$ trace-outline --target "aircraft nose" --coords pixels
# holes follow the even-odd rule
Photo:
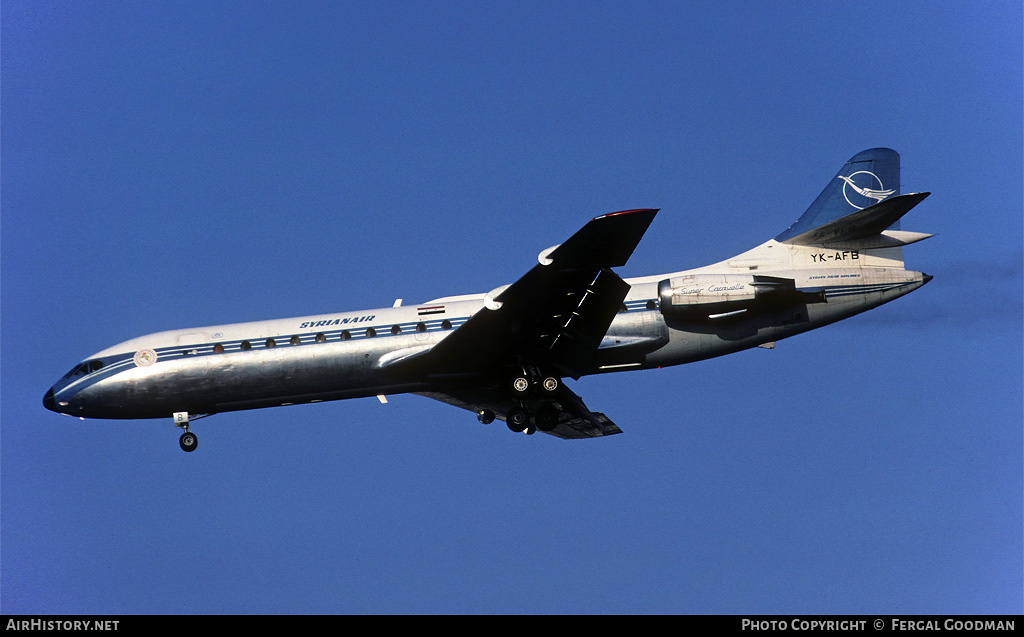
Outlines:
[[[53,411],[57,411],[53,388],[50,388],[44,396],[43,400],[43,404],[46,409]]]
[[[932,280],[934,276],[923,273],[922,272],[923,282],[926,284]]]

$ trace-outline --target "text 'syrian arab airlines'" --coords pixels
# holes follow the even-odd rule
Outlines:
[[[188,425],[198,418],[222,412],[362,397],[414,392],[473,412],[483,424],[503,419],[512,431],[582,439],[622,432],[604,413],[592,411],[565,381],[587,375],[674,366],[755,347],[772,348],[777,341],[866,311],[917,289],[932,277],[904,268],[903,247],[933,235],[899,230],[899,220],[930,193],[899,194],[899,155],[891,149],[874,148],[853,156],[797,221],[780,235],[737,257],[696,269],[623,280],[612,269],[624,265],[658,212],[653,209],[628,210],[595,217],[564,242],[541,252],[536,265],[513,283],[482,294],[439,298],[424,303],[296,318],[167,331],[139,337],[105,349],[77,364],[44,394],[44,407],[70,417],[124,419],[168,418],[183,429],[179,446],[193,452],[198,441]]]

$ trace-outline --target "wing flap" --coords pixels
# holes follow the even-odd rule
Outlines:
[[[552,402],[561,412],[557,424],[551,431],[542,432],[564,439],[579,439],[599,437],[622,433],[621,429],[604,414],[599,412],[591,412],[577,395],[562,384]],[[512,402],[499,388],[482,389],[478,388],[453,388],[440,391],[418,392],[416,394],[479,414],[484,410],[491,411],[497,419],[504,421]]]
[[[577,378],[591,365],[611,322],[617,314],[630,286],[610,270],[602,269],[582,295],[575,309],[565,316],[560,328],[553,336],[549,350],[549,359],[563,374]]]

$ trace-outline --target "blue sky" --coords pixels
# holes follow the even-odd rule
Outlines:
[[[586,2],[374,2],[46,3],[6,0],[0,7],[0,230],[0,610],[7,613],[1017,613],[1022,612],[1022,181],[1022,11],[1019,2]],[[182,454],[171,421],[75,421],[43,410],[41,395],[72,364],[118,341],[166,329],[370,308],[490,289],[518,278],[544,248],[563,240],[594,215],[641,206],[663,209],[621,275],[640,276],[705,265],[749,249],[789,226],[849,156],[876,145],[901,152],[903,190],[934,193],[904,219],[903,228],[938,235],[906,250],[907,266],[936,276],[927,287],[868,314],[758,350],[677,368],[580,379],[571,386],[626,433],[587,442],[515,434],[440,403],[410,395],[225,414],[198,422],[199,450]]]

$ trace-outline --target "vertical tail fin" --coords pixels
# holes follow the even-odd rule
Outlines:
[[[876,204],[889,197],[900,194],[900,157],[896,151],[886,148],[874,148],[860,152],[847,162],[798,220],[784,232],[774,238],[781,242],[839,219],[849,214]],[[898,222],[893,226],[895,230]]]

